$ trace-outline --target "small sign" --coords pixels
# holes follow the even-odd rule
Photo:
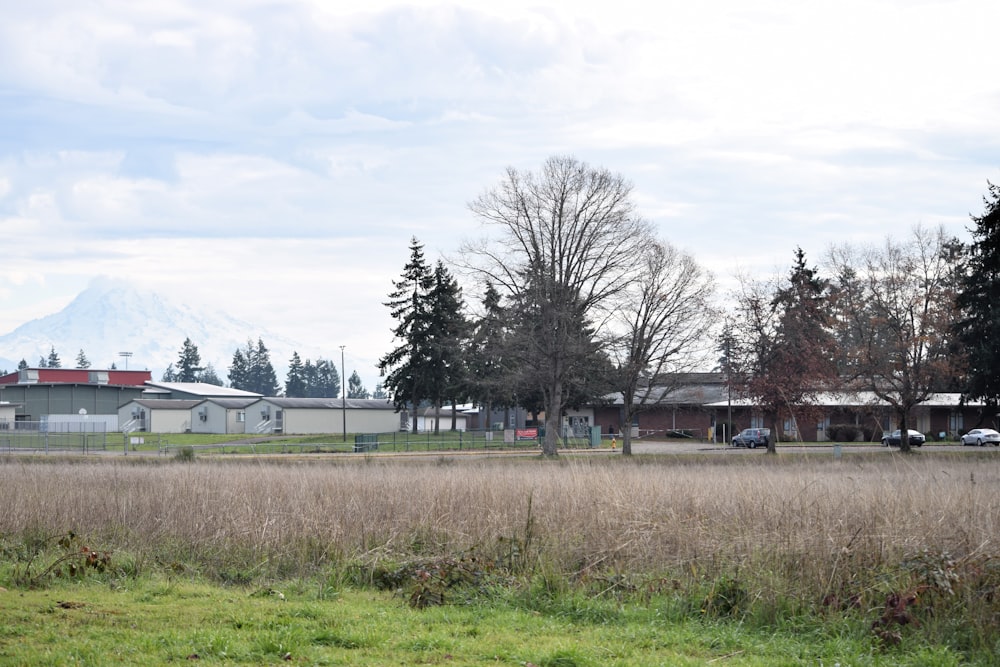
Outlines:
[[[139,445],[144,444],[144,438],[140,437],[136,437],[134,436],[130,438],[130,444],[135,445]]]

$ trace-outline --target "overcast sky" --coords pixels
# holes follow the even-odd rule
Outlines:
[[[636,205],[668,241],[691,252],[727,285],[735,268],[787,272],[797,245],[815,262],[832,241],[873,242],[906,235],[914,224],[937,225],[965,238],[970,213],[980,213],[988,179],[1000,182],[1000,81],[995,29],[1000,23],[1000,4],[994,0],[923,1],[918,0],[599,2],[427,2],[286,0],[112,1],[0,0],[0,211],[4,248],[0,271],[0,333],[61,308],[98,274],[122,278],[203,307],[220,309],[308,345],[302,356],[336,358],[340,345],[371,388],[375,362],[392,344],[385,299],[407,258],[410,236],[424,241],[429,261],[454,254],[462,240],[481,233],[466,204],[498,180],[507,166],[534,169],[552,154],[569,154],[632,180]]]

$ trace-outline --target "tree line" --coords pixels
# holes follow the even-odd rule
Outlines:
[[[288,372],[283,386],[279,384],[270,356],[270,351],[259,337],[256,342],[248,339],[246,346],[235,351],[228,373],[229,387],[270,396],[283,396],[291,398],[336,398],[341,396],[341,382],[340,375],[333,361],[320,357],[315,362],[310,359],[302,360],[298,352],[294,350],[288,365]],[[197,346],[187,337],[181,348],[176,366],[170,364],[161,378],[166,382],[201,382],[223,386],[223,381],[218,377],[210,363],[203,367]],[[348,381],[346,398],[388,398],[379,384],[371,393],[363,385],[358,372],[354,371]]]
[[[806,424],[815,418],[820,391],[869,391],[891,406],[904,433],[912,410],[937,391],[961,392],[966,401],[984,401],[983,419],[995,418],[1000,387],[1000,275],[1000,189],[989,182],[984,214],[972,217],[972,244],[947,236],[942,229],[915,228],[909,238],[876,245],[839,244],[826,250],[822,269],[810,265],[803,250],[797,247],[788,276],[776,278],[741,276],[726,308],[715,303],[714,278],[688,255],[655,235],[654,229],[635,212],[630,184],[620,176],[569,157],[552,157],[537,172],[508,169],[499,182],[468,205],[486,231],[481,241],[465,243],[457,262],[428,264],[419,239],[411,238],[409,259],[385,302],[394,320],[394,348],[379,360],[391,398],[399,409],[476,402],[489,415],[493,408],[520,406],[545,414],[544,455],[555,455],[564,409],[616,393],[623,399],[623,426],[677,388],[685,372],[709,366],[724,373],[735,394],[753,399],[779,434],[784,423]],[[470,277],[482,298],[473,308],[466,304],[453,270]],[[630,428],[623,428],[623,454],[631,453]]]

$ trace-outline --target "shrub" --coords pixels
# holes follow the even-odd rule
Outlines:
[[[185,446],[178,449],[175,455],[176,460],[183,462],[193,462],[195,459],[195,452],[193,446]]]
[[[860,426],[852,424],[832,424],[826,428],[827,438],[832,441],[855,442],[862,431]]]

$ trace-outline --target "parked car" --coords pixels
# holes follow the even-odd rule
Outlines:
[[[737,447],[744,446],[752,449],[758,446],[767,447],[770,439],[770,429],[764,428],[749,428],[743,430],[736,436],[732,440],[732,446]]]
[[[984,446],[987,444],[991,444],[995,446],[1000,446],[1000,432],[992,429],[985,428],[983,429],[972,429],[961,437],[961,441],[963,445],[971,445]]]
[[[901,432],[898,428],[890,434],[884,435],[881,441],[883,446],[901,446]],[[925,437],[923,433],[915,430],[908,430],[908,438],[910,447],[919,447],[923,445],[925,441]]]

